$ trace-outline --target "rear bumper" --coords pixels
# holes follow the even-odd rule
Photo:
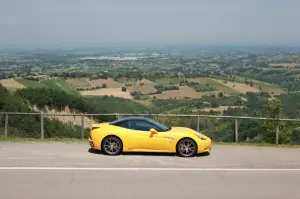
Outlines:
[[[91,148],[94,148],[94,144],[92,140],[89,138],[89,144]]]

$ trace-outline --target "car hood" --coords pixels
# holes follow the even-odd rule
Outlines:
[[[189,128],[183,127],[172,127],[170,131],[170,133],[174,133],[187,134],[200,135],[205,138],[208,139],[208,137],[201,133]]]

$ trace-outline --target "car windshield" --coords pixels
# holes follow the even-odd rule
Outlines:
[[[162,131],[166,131],[171,130],[171,127],[167,127],[164,125],[160,123],[149,119],[150,122],[151,120],[151,123]]]

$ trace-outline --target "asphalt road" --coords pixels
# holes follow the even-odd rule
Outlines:
[[[83,198],[126,199],[136,199],[170,198],[174,199],[197,198],[228,198],[232,199],[237,198],[251,199],[258,198],[264,199],[275,198],[300,198],[300,149],[269,148],[238,146],[214,146],[210,155],[187,158],[181,158],[174,155],[136,154],[126,154],[114,157],[88,152],[88,144],[40,143],[8,143],[0,142],[0,199],[33,199],[37,198],[52,199],[66,198],[79,199]]]

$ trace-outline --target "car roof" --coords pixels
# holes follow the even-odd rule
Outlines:
[[[133,121],[144,121],[151,122],[151,120],[147,118],[143,117],[125,117],[127,118],[123,118],[112,122],[109,124],[118,124],[124,122],[131,121],[135,120]]]

